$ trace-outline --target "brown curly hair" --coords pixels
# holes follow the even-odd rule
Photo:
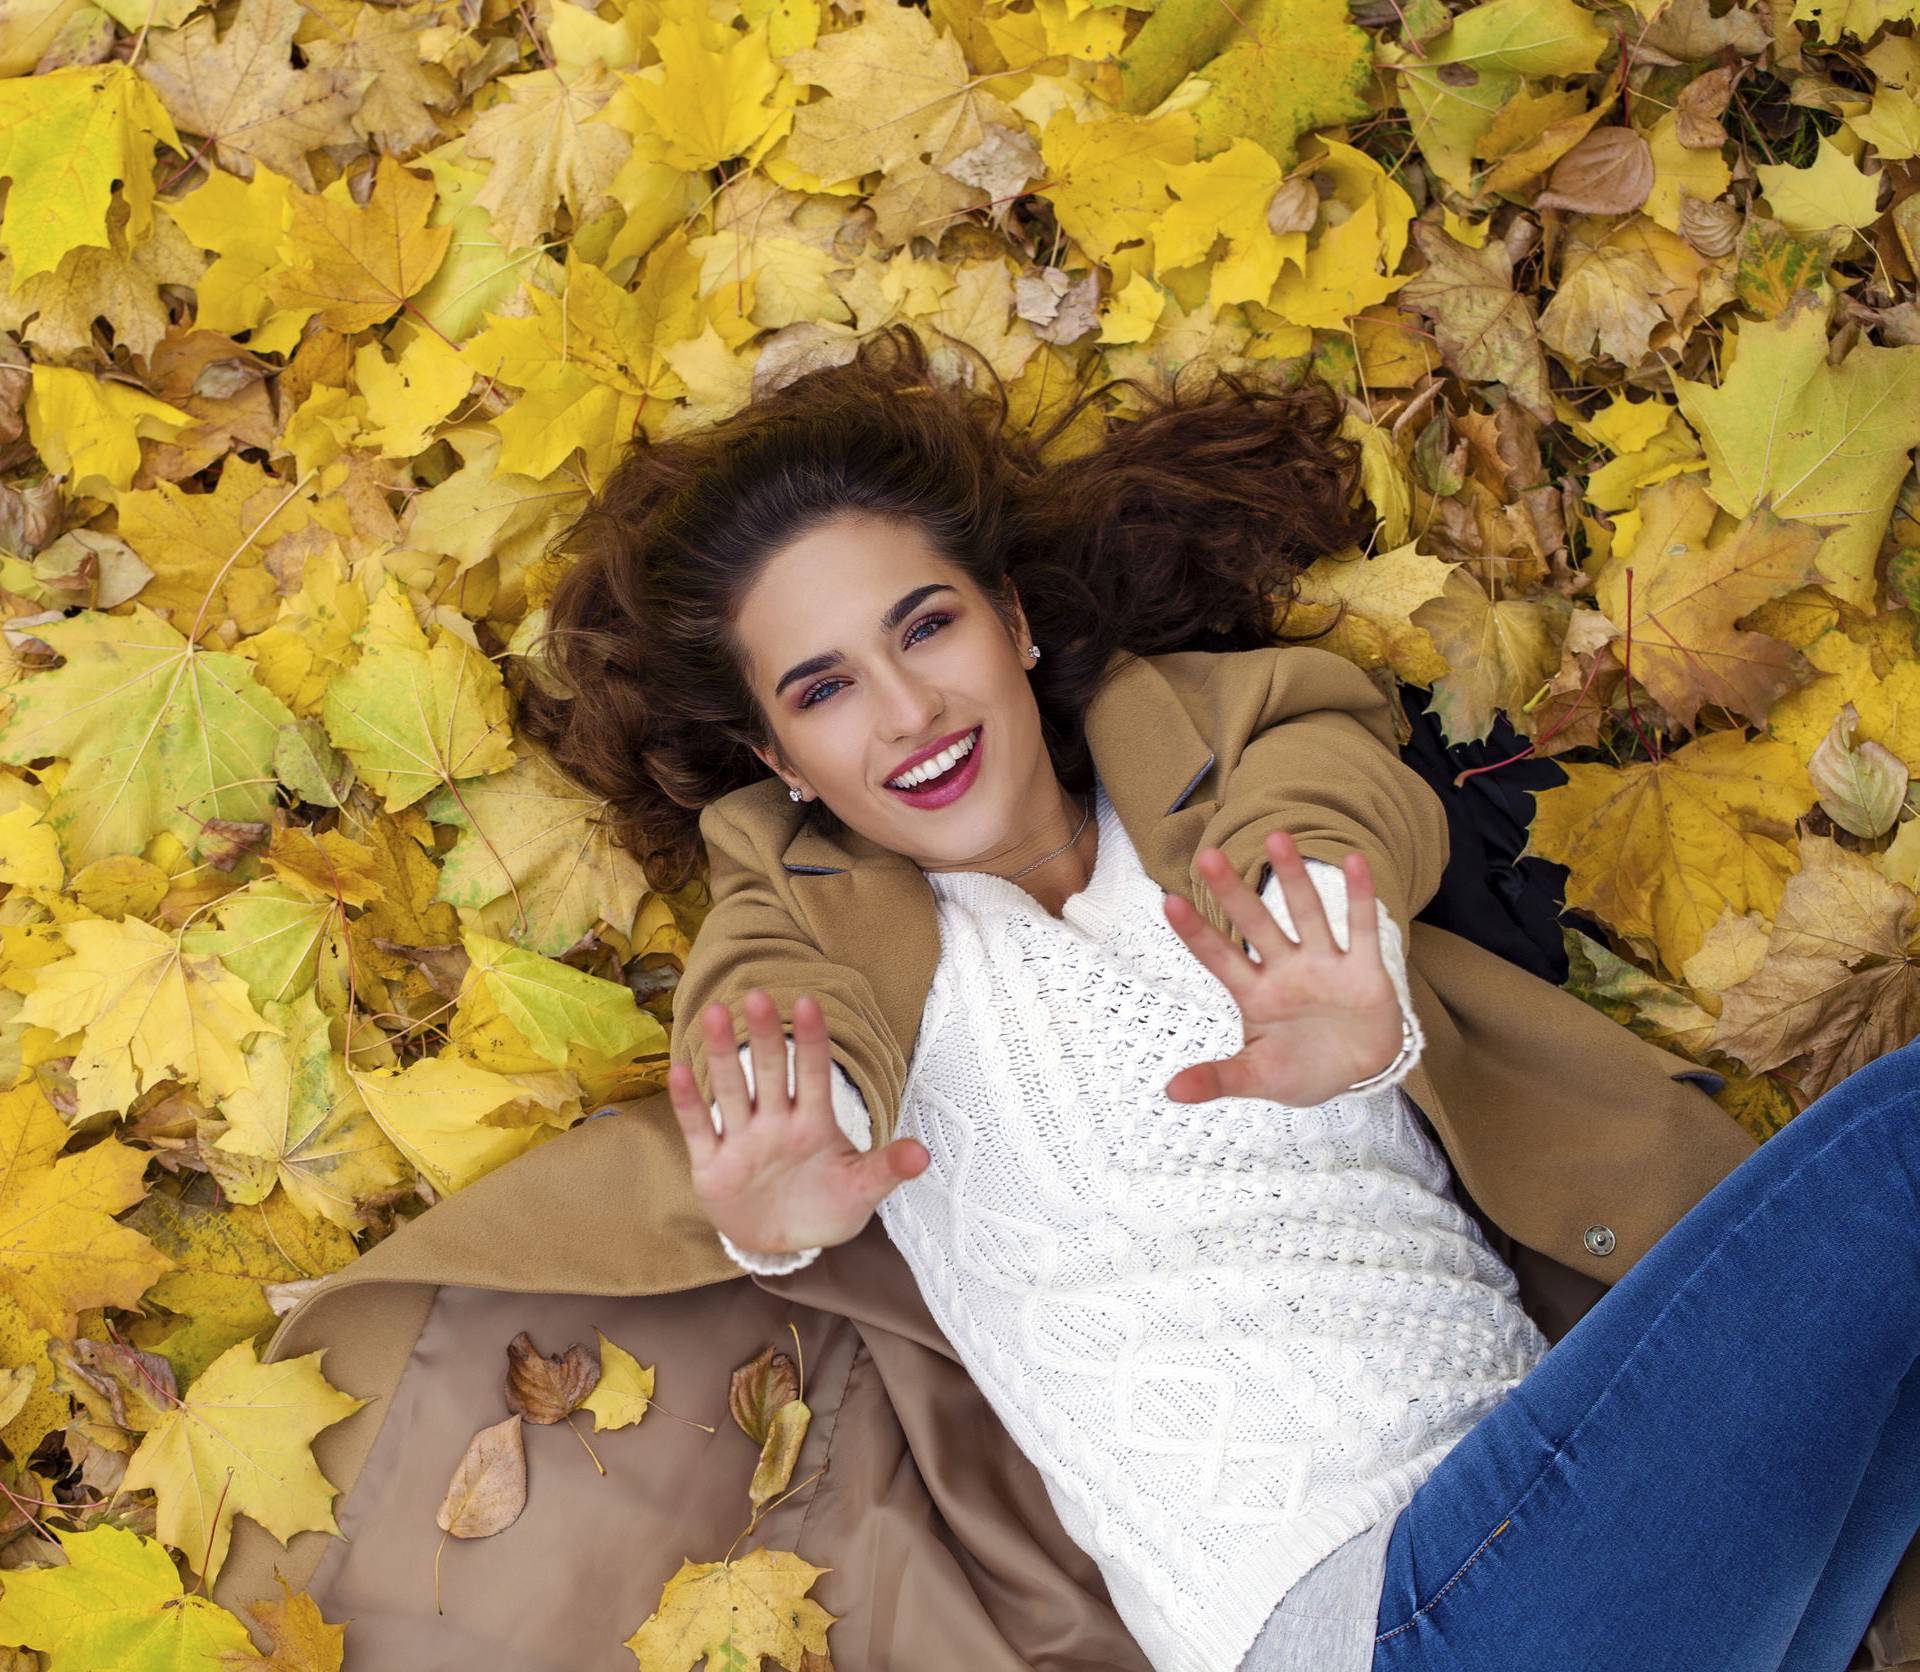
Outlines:
[[[1113,650],[1244,649],[1276,643],[1297,573],[1316,557],[1359,543],[1372,526],[1357,507],[1358,446],[1339,436],[1340,401],[1322,384],[1262,388],[1219,368],[1207,393],[1187,399],[1177,373],[1164,396],[1129,377],[1077,389],[1037,435],[1011,428],[1009,391],[989,364],[990,392],[935,382],[920,336],[900,324],[863,339],[850,362],[805,373],[708,429],[660,441],[636,436],[588,508],[555,543],[573,562],[556,584],[520,697],[519,732],[583,787],[605,798],[611,839],[640,860],[653,888],[673,892],[705,869],[698,810],[767,772],[751,746],[775,749],[772,727],[745,680],[735,611],[775,552],[836,516],[861,513],[917,524],[939,553],[966,571],[1013,628],[1011,581],[1045,655],[1031,678],[1054,771],[1070,792],[1091,789],[1094,773],[1081,722]],[[1093,404],[1111,388],[1132,389],[1144,411],[1116,425]],[[841,821],[816,799],[807,814],[835,834]]]

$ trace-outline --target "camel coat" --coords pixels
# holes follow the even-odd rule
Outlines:
[[[316,1440],[343,1536],[301,1532],[285,1548],[243,1517],[213,1596],[232,1608],[279,1595],[275,1569],[348,1626],[347,1671],[617,1672],[636,1663],[624,1645],[684,1560],[717,1561],[744,1525],[756,1449],[726,1414],[728,1373],[769,1344],[801,1354],[812,1421],[792,1480],[820,1477],[777,1507],[734,1555],[765,1543],[826,1569],[808,1594],[836,1617],[829,1644],[837,1672],[962,1668],[969,1672],[1151,1672],[1111,1605],[1096,1566],[1064,1535],[1041,1481],[960,1365],[879,1223],[785,1277],[749,1277],[728,1259],[692,1192],[684,1142],[664,1090],[611,1107],[440,1203],[311,1292],[274,1329],[264,1360],[321,1352],[329,1380],[370,1402]],[[1285,827],[1310,858],[1366,852],[1380,899],[1407,932],[1410,989],[1427,1045],[1402,1085],[1448,1156],[1460,1200],[1516,1274],[1526,1310],[1554,1342],[1755,1144],[1711,1097],[1722,1077],[1642,1039],[1556,986],[1417,916],[1438,885],[1449,849],[1444,806],[1396,751],[1389,700],[1367,675],[1331,651],[1298,646],[1114,658],[1085,719],[1094,762],[1147,872],[1230,934],[1231,924],[1193,868],[1199,849],[1217,844],[1256,890],[1266,881],[1265,832]],[[822,1001],[835,1058],[861,1090],[881,1143],[890,1139],[939,945],[932,891],[916,864],[851,832],[828,837],[771,777],[727,794],[702,812],[713,902],[676,995],[672,1048],[711,1098],[698,1012],[726,1001],[744,1040],[743,992],[761,985],[787,1015],[801,990]],[[506,1343],[523,1328],[547,1354],[594,1339],[595,1326],[658,1370],[657,1403],[640,1426],[598,1436],[602,1478],[572,1434],[528,1424],[529,1505],[504,1533],[450,1544],[442,1558],[443,1615],[433,1612],[434,1511],[470,1435],[501,1418]],[[1903,1561],[1852,1667],[1920,1666],[1920,1540]]]

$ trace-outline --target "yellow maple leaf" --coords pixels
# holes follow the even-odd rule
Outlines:
[[[475,118],[465,137],[466,154],[493,162],[493,167],[472,201],[490,213],[492,228],[503,243],[517,247],[535,244],[551,226],[562,201],[578,222],[604,205],[631,143],[627,135],[598,117],[620,83],[601,63],[593,62],[569,78],[549,69],[499,77],[494,85],[506,96]]]
[[[354,761],[363,779],[382,796],[389,813],[409,806],[441,785],[506,769],[513,761],[506,696],[498,666],[462,638],[438,629],[430,638],[420,625],[405,587],[389,574],[356,638],[362,647],[358,660],[329,684],[321,710],[331,741]]]
[[[73,494],[110,498],[129,487],[140,464],[140,437],[172,438],[193,422],[192,415],[142,391],[117,382],[106,382],[82,371],[43,365],[35,367],[25,406],[28,433],[47,468],[68,476]]]
[[[1805,676],[1805,664],[1791,648],[1760,633],[1738,630],[1733,623],[1767,600],[1824,577],[1816,565],[1822,539],[1816,530],[1757,509],[1720,540],[1710,537],[1718,513],[1699,475],[1678,475],[1649,488],[1640,497],[1641,526],[1632,554],[1609,561],[1596,584],[1595,599],[1613,622],[1631,635],[1631,672],[1681,726],[1692,729],[1702,704],[1717,704],[1764,727],[1775,698]],[[1608,648],[1626,666],[1628,639],[1624,636]],[[1628,601],[1628,571],[1633,576],[1631,610]]]
[[[1314,641],[1365,668],[1390,667],[1397,677],[1428,686],[1449,667],[1427,630],[1410,620],[1414,610],[1445,593],[1448,576],[1457,566],[1417,550],[1417,542],[1411,542],[1364,558],[1354,554],[1325,556],[1315,560],[1298,578],[1297,603],[1287,615],[1287,633],[1315,633]],[[1318,630],[1332,621],[1340,604],[1346,604],[1338,626],[1321,636]]]
[[[696,1563],[686,1559],[664,1588],[659,1606],[626,1642],[644,1672],[688,1672],[706,1656],[709,1664],[755,1667],[768,1658],[788,1667],[800,1666],[805,1656],[827,1654],[827,1631],[837,1618],[804,1594],[826,1569],[813,1566],[793,1553],[761,1548],[734,1562]]]
[[[280,246],[292,214],[293,184],[263,164],[247,180],[210,166],[204,183],[184,197],[163,201],[159,207],[202,249],[215,252],[217,258],[201,277],[196,294],[196,323],[202,329],[227,333],[250,332],[249,346],[259,353],[288,353],[294,348],[312,308],[277,309],[262,281],[280,263]]]
[[[1878,216],[1876,204],[1882,177],[1867,175],[1829,139],[1821,137],[1814,162],[1803,169],[1786,164],[1759,164],[1753,169],[1775,218],[1793,232],[1812,233],[1838,226],[1859,230],[1871,226]]]
[[[336,1491],[314,1462],[310,1447],[315,1433],[348,1417],[369,1401],[334,1389],[320,1372],[321,1351],[262,1365],[250,1339],[228,1348],[188,1388],[180,1404],[140,1442],[123,1479],[126,1489],[153,1488],[158,1498],[157,1532],[211,1588],[226,1558],[234,1515],[244,1512],[284,1544],[298,1531],[339,1532],[330,1503]]]
[[[265,275],[266,291],[281,308],[308,310],[324,323],[344,333],[358,332],[389,318],[431,279],[444,257],[453,235],[452,227],[427,225],[436,195],[432,182],[412,173],[391,156],[381,156],[366,206],[360,207],[349,194],[344,175],[318,195],[295,191],[291,199],[291,225],[282,247],[284,266]]]
[[[264,1014],[284,1032],[257,1035],[246,1056],[250,1084],[220,1102],[229,1129],[214,1142],[219,1153],[258,1162],[249,1178],[236,1169],[224,1179],[230,1197],[241,1204],[264,1200],[277,1180],[304,1215],[318,1215],[351,1232],[364,1223],[361,1203],[404,1182],[404,1163],[366,1109],[330,1039],[328,1019],[309,990],[291,1004],[268,1004]]]
[[[72,1067],[81,1117],[129,1110],[142,1093],[169,1079],[180,1079],[219,1099],[247,1085],[242,1046],[251,1033],[275,1030],[252,1006],[245,984],[214,957],[185,952],[176,936],[132,916],[119,922],[83,921],[67,924],[62,931],[73,955],[39,970],[20,1017],[62,1036],[83,1036]]]
[[[0,244],[12,258],[15,288],[32,275],[53,270],[68,251],[81,246],[108,247],[107,216],[116,180],[130,208],[128,231],[137,240],[149,232],[155,193],[151,153],[158,142],[185,156],[178,132],[152,87],[129,63],[114,60],[98,64],[66,64],[36,75],[0,80],[0,177],[10,178],[5,218],[0,225]]]
[[[442,1196],[454,1192],[558,1133],[555,1127],[538,1122],[515,1122],[510,1118],[524,1108],[529,1092],[508,1076],[445,1054],[416,1061],[403,1069],[378,1069],[355,1072],[352,1078],[367,1107],[389,1139]]]
[[[284,1598],[277,1600],[249,1600],[247,1610],[271,1639],[273,1651],[263,1659],[252,1651],[223,1653],[217,1661],[221,1667],[243,1668],[245,1672],[341,1672],[344,1659],[346,1624],[328,1624],[311,1594],[293,1591],[284,1575],[276,1573]]]
[[[77,1312],[95,1305],[137,1306],[143,1292],[173,1264],[143,1236],[110,1217],[143,1198],[146,1155],[109,1137],[70,1157],[59,1154],[70,1134],[34,1079],[0,1092],[0,1286],[17,1303],[28,1325],[65,1339],[77,1332]]]
[[[1567,867],[1566,905],[1591,912],[1625,935],[1643,937],[1668,970],[1677,972],[1696,951],[1723,910],[1774,917],[1786,880],[1798,866],[1795,822],[1818,798],[1799,761],[1784,744],[1723,730],[1700,736],[1656,761],[1619,766],[1566,762],[1567,784],[1536,793],[1536,812],[1523,857],[1535,854]]]
[[[1868,858],[1824,837],[1809,835],[1802,843],[1802,866],[1786,884],[1760,968],[1724,992],[1713,1044],[1757,1071],[1782,1072],[1808,1101],[1875,1059],[1895,1050],[1920,1033],[1920,982],[1914,978],[1920,944],[1920,905],[1911,889],[1884,875]]]
[[[626,78],[635,109],[643,113],[660,142],[659,155],[674,167],[690,171],[707,170],[737,156],[751,165],[787,131],[798,89],[771,57],[766,28],[757,22],[740,31],[713,15],[702,0],[661,0],[650,41],[659,63]]]
[[[315,186],[306,156],[317,136],[348,128],[348,119],[373,77],[373,72],[295,65],[290,47],[306,13],[298,0],[241,0],[220,34],[211,13],[196,14],[177,29],[153,29],[145,35],[146,53],[139,72],[183,131],[208,137],[220,166],[239,176],[250,177],[257,162],[264,162],[306,190]]]
[[[126,1672],[211,1666],[219,1656],[236,1655],[258,1669],[248,1630],[239,1619],[203,1596],[185,1593],[171,1558],[161,1544],[122,1527],[104,1524],[83,1532],[52,1529],[67,1558],[65,1565],[10,1571],[0,1603],[0,1643],[31,1647],[47,1653],[50,1672]]]
[[[1732,363],[1717,388],[1677,377],[1673,380],[1681,408],[1700,435],[1711,465],[1710,488],[1717,503],[1738,517],[1764,502],[1778,515],[1804,520],[1830,528],[1820,559],[1829,591],[1864,610],[1873,608],[1876,556],[1914,447],[1920,443],[1920,346],[1886,348],[1860,343],[1837,364],[1829,362],[1827,326],[1832,293],[1819,300],[1805,294],[1778,319],[1746,322],[1740,329]]]

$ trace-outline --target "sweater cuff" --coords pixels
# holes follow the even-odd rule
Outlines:
[[[837,1062],[831,1064],[833,1105],[836,1123],[855,1148],[865,1151],[871,1147],[871,1121],[859,1091]],[[782,1275],[808,1266],[822,1251],[822,1245],[783,1254],[750,1253],[738,1248],[724,1233],[716,1231],[724,1250],[734,1262],[748,1272],[759,1275]],[[739,1045],[740,1059],[749,1092],[753,1092],[755,1080],[750,1041]],[[790,1034],[786,1038],[788,1086],[794,1085],[795,1044]],[[710,1114],[716,1134],[723,1131],[723,1121],[717,1099],[710,1106]]]
[[[1401,1050],[1392,1061],[1376,1073],[1351,1085],[1342,1095],[1379,1090],[1398,1085],[1420,1060],[1424,1047],[1424,1036],[1412,1004],[1407,972],[1404,935],[1383,901],[1376,897],[1382,959],[1399,1002],[1402,1024]],[[1349,895],[1343,866],[1308,856],[1305,862],[1310,879],[1314,883],[1337,945],[1345,952],[1351,943],[1348,931]],[[1291,939],[1298,939],[1278,876],[1270,875],[1260,897]],[[1258,953],[1249,947],[1249,956],[1258,963]]]

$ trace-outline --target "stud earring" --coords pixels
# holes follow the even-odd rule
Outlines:
[[[1041,654],[1040,647],[1036,644],[1030,644],[1027,648],[1027,653],[1037,660]]]
[[[790,799],[797,802],[804,799],[803,792],[797,788],[790,788],[789,793]]]

